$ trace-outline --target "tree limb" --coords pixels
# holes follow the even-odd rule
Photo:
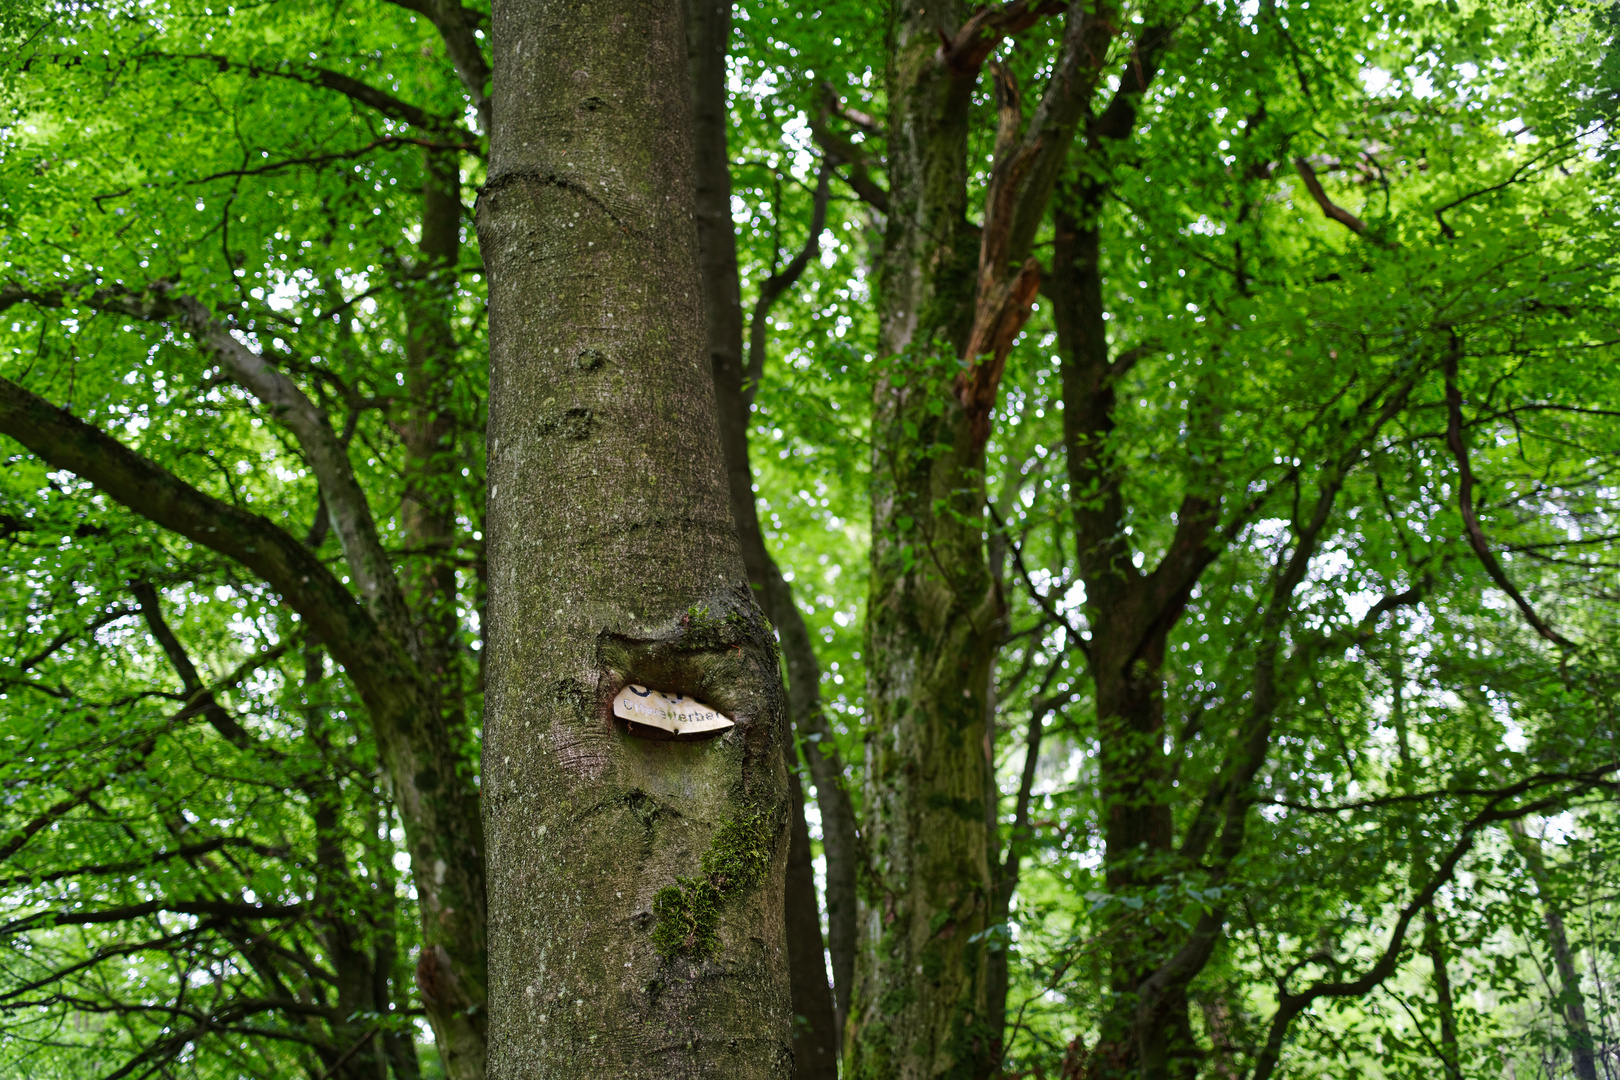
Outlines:
[[[203,915],[219,918],[256,920],[298,918],[307,912],[305,905],[267,905],[232,903],[219,901],[195,901],[185,902],[152,901],[123,907],[88,911],[41,911],[0,925],[0,935],[19,933],[28,930],[59,926],[82,926],[124,921],[161,913]]]
[[[293,434],[317,479],[323,501],[339,539],[353,580],[378,623],[414,656],[417,646],[407,605],[377,531],[368,502],[355,477],[347,451],[325,415],[293,381],[246,345],[197,298],[176,292],[170,282],[157,281],[141,293],[117,286],[75,296],[64,290],[33,291],[14,286],[0,289],[0,311],[21,299],[51,308],[77,304],[151,322],[169,323],[190,336],[204,353],[213,357],[233,381],[268,406],[273,417]]]
[[[490,84],[491,70],[478,35],[484,20],[482,14],[463,6],[456,0],[390,0],[393,4],[424,15],[434,25],[445,45],[458,77],[467,91],[478,116],[481,130],[487,135],[491,129],[490,98],[487,88]]]
[[[1339,222],[1356,234],[1378,246],[1391,249],[1399,245],[1380,239],[1369,233],[1367,224],[1352,213],[1336,204],[1329,198],[1314,169],[1305,157],[1295,157],[1294,164],[1307,189],[1328,219]]]
[[[971,74],[977,71],[1001,40],[1031,27],[1044,16],[1056,14],[1064,10],[1064,5],[1056,0],[1013,0],[1005,4],[987,4],[974,12],[953,37],[948,38],[941,34],[941,45],[938,56],[941,61],[958,73]]]
[[[236,561],[255,572],[307,621],[345,667],[377,719],[409,711],[403,699],[413,698],[415,679],[402,654],[381,634],[377,625],[327,567],[294,537],[262,517],[202,493],[113,438],[6,379],[0,378],[0,430],[48,463],[86,479],[109,497],[157,524]]]
[[[856,146],[826,127],[824,122],[812,119],[810,126],[813,139],[822,150],[826,161],[833,166],[842,163],[849,165],[849,175],[841,178],[859,197],[881,213],[887,214],[890,206],[888,192],[873,181],[867,171],[868,160],[866,155]]]
[[[1358,235],[1365,235],[1367,228],[1366,223],[1350,212],[1332,202],[1322,185],[1314,169],[1305,157],[1296,157],[1293,162],[1307,189],[1326,217],[1343,225]]]
[[[293,81],[334,91],[385,116],[427,129],[450,131],[460,127],[454,119],[432,114],[421,108],[344,74],[311,64],[291,64],[285,61],[269,66],[232,60],[222,55],[209,53],[174,53],[150,52],[142,55],[153,59],[203,62],[215,65],[221,72],[234,69],[254,77],[265,76]]]
[[[1460,861],[1472,848],[1477,833],[1488,824],[1513,821],[1558,805],[1568,799],[1556,795],[1505,810],[1496,808],[1503,802],[1534,790],[1539,785],[1531,778],[1510,786],[1470,819],[1450,851],[1422,890],[1403,907],[1381,955],[1361,977],[1347,981],[1319,981],[1296,994],[1289,993],[1284,985],[1278,985],[1278,1006],[1270,1025],[1266,1041],[1257,1059],[1253,1080],[1270,1080],[1280,1057],[1282,1043],[1291,1021],[1314,1001],[1324,997],[1358,997],[1377,987],[1395,971],[1411,920],[1429,905],[1440,888],[1451,879]],[[1581,775],[1581,782],[1591,784],[1616,767],[1612,765]],[[1212,917],[1206,914],[1200,924]]]
[[[140,604],[141,612],[152,635],[162,648],[181,680],[190,701],[188,705],[207,720],[221,736],[240,749],[252,744],[253,738],[217,700],[211,690],[204,686],[190,657],[164,618],[156,589],[149,582],[139,581],[131,583],[131,590]]]
[[[785,267],[773,273],[762,282],[750,317],[748,357],[744,375],[743,397],[745,406],[751,406],[764,370],[766,347],[765,318],[780,296],[794,285],[819,251],[819,237],[824,228],[829,196],[829,183],[832,171],[830,162],[824,162],[818,174],[808,235],[804,246]]]
[[[1542,618],[1508,577],[1493,552],[1479,522],[1473,503],[1475,479],[1462,429],[1461,395],[1457,385],[1458,366],[1461,343],[1453,331],[1445,365],[1445,389],[1448,420],[1446,440],[1459,469],[1458,504],[1468,542],[1489,576],[1513,601],[1529,625],[1543,638],[1565,649],[1577,648],[1572,641],[1556,631]]]

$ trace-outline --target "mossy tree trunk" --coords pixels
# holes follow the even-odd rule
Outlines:
[[[493,7],[495,71],[490,175],[479,206],[479,239],[490,276],[489,609],[484,784],[490,879],[491,1076],[787,1078],[793,1072],[782,895],[791,815],[784,762],[787,728],[774,638],[750,591],[729,509],[704,333],[693,212],[693,165],[683,6],[670,0],[629,0],[585,7],[503,1]],[[696,697],[735,719],[735,727],[705,741],[658,741],[633,735],[612,713],[613,696],[629,682]]]
[[[850,1051],[856,1077],[982,1077],[998,1069],[1003,1019],[993,1005],[986,930],[994,909],[998,809],[990,757],[993,667],[1006,622],[1002,594],[986,555],[985,451],[1005,360],[1030,311],[1041,276],[1031,246],[1113,32],[1077,2],[1063,13],[1063,48],[1026,123],[1011,74],[991,64],[999,125],[981,227],[967,222],[967,152],[971,98],[987,60],[1002,39],[1037,25],[1051,11],[1016,5],[970,12],[966,4],[894,5],[890,24],[887,225],[879,276],[880,344],[886,363],[874,390],[871,580],[868,607],[868,728],[863,838],[871,868],[863,893]]]
[[[879,276],[881,348],[890,365],[874,391],[873,538],[868,614],[868,731],[862,825],[871,870],[861,895],[855,980],[847,1052],[856,1078],[971,1076],[981,1073],[989,1052],[984,949],[970,940],[985,927],[991,883],[987,851],[984,705],[1000,618],[980,540],[983,491],[964,475],[977,461],[961,406],[950,393],[950,379],[970,327],[976,241],[965,221],[967,106],[978,72],[957,72],[935,61],[941,37],[961,25],[965,4],[896,7],[891,28],[889,147],[890,214]]]

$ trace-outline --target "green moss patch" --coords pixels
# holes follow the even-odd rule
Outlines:
[[[775,813],[761,809],[721,823],[700,862],[701,873],[697,876],[677,878],[677,884],[660,890],[654,898],[653,911],[656,921],[652,934],[655,949],[664,960],[679,957],[704,958],[714,955],[719,946],[718,930],[721,908],[727,900],[757,886],[768,869],[777,833]]]

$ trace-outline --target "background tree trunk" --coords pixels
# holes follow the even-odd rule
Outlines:
[[[495,85],[490,176],[479,207],[479,234],[491,285],[490,572],[488,691],[483,775],[491,870],[491,1074],[496,1077],[787,1077],[792,1070],[782,892],[791,818],[783,752],[788,734],[774,639],[749,590],[729,509],[704,340],[693,204],[691,123],[682,4],[650,0],[608,4],[585,19],[561,3],[495,4]],[[702,742],[638,738],[610,714],[612,697],[629,681],[698,698],[737,720],[734,728]]]
[[[797,743],[804,746],[821,813],[830,945],[836,1002],[829,990],[808,835],[790,848],[789,881],[808,882],[808,889],[790,885],[786,895],[795,1016],[803,1019],[795,1029],[796,1067],[800,1079],[834,1077],[854,955],[856,832],[841,761],[819,700],[820,671],[811,640],[787,583],[766,548],[756,506],[748,440],[752,398],[761,372],[745,366],[736,239],[731,214],[731,176],[727,142],[726,56],[731,27],[730,4],[696,0],[689,11],[689,50],[694,108],[696,216],[708,351],[714,382],[731,509],[751,587],[777,632],[787,667],[789,710]],[[796,825],[803,821],[803,785],[793,780]],[[797,769],[797,753],[789,751],[788,768]]]
[[[1568,1034],[1572,1065],[1576,1080],[1598,1080],[1593,1042],[1586,1012],[1580,977],[1569,942],[1562,911],[1553,892],[1539,839],[1530,835],[1520,820],[1510,825],[1510,837],[1516,850],[1525,861],[1537,887],[1555,966],[1560,980],[1561,1000],[1558,1004]]]
[[[462,691],[456,570],[451,558],[456,529],[454,493],[460,462],[454,455],[450,391],[459,359],[452,321],[462,213],[458,155],[429,151],[425,156],[421,239],[408,287],[404,415],[396,426],[404,451],[404,487],[400,516],[406,554],[401,561],[402,586],[409,601],[422,676],[432,689],[439,716],[432,719],[447,746],[459,750],[468,738]],[[460,953],[468,953],[451,980],[441,975],[438,951],[424,948],[418,964],[418,986],[435,1007],[429,1016],[451,1075],[483,1076],[487,1031],[485,930],[481,913]],[[438,763],[441,770],[459,770],[463,757],[456,753]],[[453,983],[455,988],[445,1000],[434,988]],[[468,777],[456,777],[457,786],[470,785]],[[482,889],[482,859],[476,863]]]
[[[889,361],[874,391],[871,572],[867,623],[868,727],[862,833],[872,872],[862,897],[849,1052],[854,1076],[869,1077],[977,1076],[989,1070],[994,1040],[987,1016],[984,930],[990,906],[985,705],[1000,618],[983,550],[983,449],[952,389],[971,324],[978,241],[965,221],[967,102],[978,75],[938,61],[941,36],[954,35],[964,19],[962,5],[943,3],[893,8],[889,85],[889,216],[879,277],[880,350]]]

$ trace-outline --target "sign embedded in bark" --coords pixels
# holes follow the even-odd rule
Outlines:
[[[734,726],[734,722],[712,707],[680,694],[670,694],[651,690],[637,684],[629,684],[613,699],[614,714],[634,725],[643,725],[679,736],[717,733]]]

